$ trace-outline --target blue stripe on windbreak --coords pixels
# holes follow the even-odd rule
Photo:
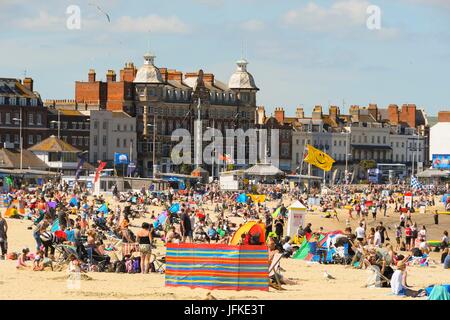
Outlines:
[[[262,278],[257,278],[253,277],[249,278],[237,277],[231,277],[209,276],[176,276],[166,275],[166,280],[170,280],[174,281],[181,280],[202,281],[206,282],[208,281],[229,282],[237,282],[235,283],[244,282],[264,282],[268,281],[268,279]]]

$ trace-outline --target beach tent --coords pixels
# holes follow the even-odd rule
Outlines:
[[[236,202],[239,203],[245,203],[247,202],[247,198],[248,198],[246,194],[244,193],[240,194],[239,194],[236,199]]]
[[[306,213],[306,207],[298,200],[292,204],[288,208],[288,222],[287,233],[291,238],[295,236],[297,230],[300,225],[304,228],[304,220]]]
[[[309,240],[303,241],[301,246],[293,256],[292,259],[298,259],[308,261],[319,261],[319,255],[312,253],[318,245],[314,242],[310,241],[315,239],[312,236]],[[321,234],[319,238],[319,245],[325,248],[329,248],[333,238],[342,233],[341,231],[330,232],[325,234]],[[326,261],[331,263],[334,250],[327,250],[327,254]]]
[[[180,209],[180,204],[178,203],[174,203],[169,209],[170,212],[176,214]]]
[[[4,215],[5,218],[11,218],[17,216],[25,216],[25,210],[24,206],[23,201],[15,200],[13,200],[5,212]]]
[[[241,238],[242,234],[248,233],[250,236],[254,236],[259,234],[259,237],[260,243],[265,243],[265,226],[263,223],[259,223],[255,221],[249,221],[239,228],[235,233],[232,238],[230,242],[230,245],[237,245],[239,242]]]

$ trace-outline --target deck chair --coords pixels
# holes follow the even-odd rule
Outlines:
[[[381,288],[385,282],[389,286],[390,284],[390,280],[383,275],[379,267],[375,265],[370,265],[367,270],[371,273],[370,274],[366,286],[368,287],[372,287]]]
[[[56,258],[55,265],[55,269],[59,269],[64,265],[69,263],[69,257],[72,255],[76,257],[77,259],[82,260],[82,259],[77,252],[76,247],[64,244],[57,244],[55,247],[55,260]]]
[[[155,269],[155,272],[164,273],[165,273],[166,265],[166,261],[164,256],[158,256],[155,254],[151,254],[150,260],[150,264],[154,264],[153,265]]]
[[[277,290],[286,290],[281,286],[281,282],[279,277],[280,263],[283,256],[281,253],[276,253],[273,258],[271,266],[269,268],[269,281],[273,280],[274,278],[275,282],[276,283],[270,282],[269,283],[270,286]]]

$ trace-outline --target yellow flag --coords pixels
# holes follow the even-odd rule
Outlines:
[[[308,144],[307,146],[308,150],[307,151],[307,155],[304,161],[313,165],[325,171],[330,171],[335,160],[332,157],[318,149],[317,149],[312,146]]]

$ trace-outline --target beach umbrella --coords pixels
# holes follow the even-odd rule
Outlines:
[[[76,197],[72,197],[69,203],[69,204],[71,207],[75,207],[78,206],[78,201]]]
[[[53,233],[59,230],[60,230],[59,219],[55,219],[55,220],[52,226],[51,231]]]
[[[103,203],[98,210],[100,212],[102,212],[106,215],[108,212],[108,207],[106,203]]]

